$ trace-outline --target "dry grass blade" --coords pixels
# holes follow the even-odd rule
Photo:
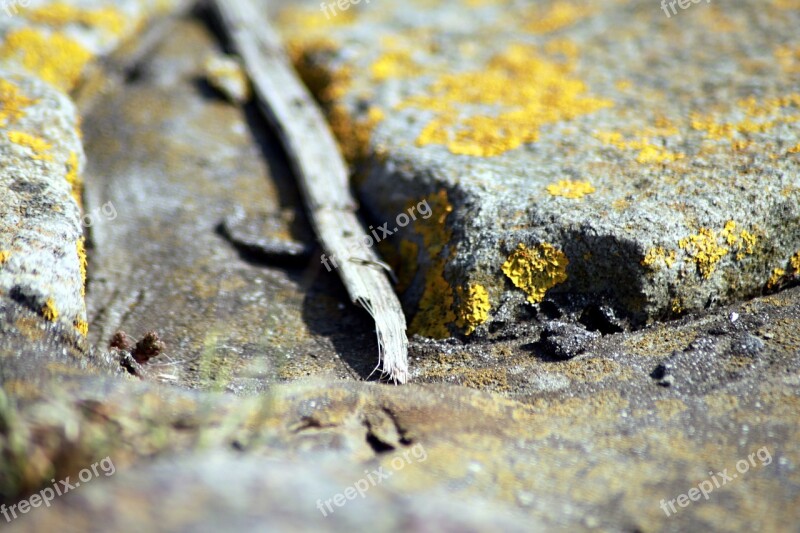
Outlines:
[[[394,382],[406,382],[408,377],[406,325],[402,308],[377,256],[371,248],[354,245],[365,233],[355,214],[357,206],[349,191],[348,172],[336,142],[321,112],[289,63],[277,34],[251,0],[215,0],[214,4],[224,27],[246,67],[262,110],[280,137],[291,160],[307,205],[313,227],[327,254],[338,258],[338,272],[353,301],[363,306],[375,320],[379,352],[378,368]]]

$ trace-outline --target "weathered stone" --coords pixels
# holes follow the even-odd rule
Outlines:
[[[91,342],[104,348],[119,329],[137,338],[154,329],[167,346],[163,354],[150,360],[147,371],[152,378],[198,388],[221,388],[244,395],[262,391],[275,382],[307,376],[342,378],[356,374],[366,378],[374,368],[375,339],[368,315],[351,305],[334,272],[328,272],[308,254],[317,245],[306,223],[298,191],[279,146],[252,109],[242,109],[220,99],[197,81],[203,77],[203,57],[219,50],[212,33],[197,20],[179,23],[149,59],[138,65],[136,83],[122,91],[99,98],[84,124],[86,149],[93,154],[86,172],[86,212],[98,214],[91,231],[90,279],[87,290]],[[114,206],[114,219],[103,216],[102,207],[107,204]]]
[[[407,2],[386,0],[341,8],[309,1],[303,10],[292,4],[279,18],[297,65],[324,104],[345,151],[359,166],[359,189],[368,210],[382,222],[423,197],[435,198],[435,218],[414,223],[415,233],[390,242],[401,253],[394,266],[410,281],[405,297],[415,331],[434,338],[473,330],[475,322],[490,321],[507,307],[522,318],[526,302],[537,304],[545,297],[565,300],[568,308],[607,303],[637,325],[760,294],[798,279],[800,272],[800,127],[796,30],[800,15],[793,3],[740,1],[698,6],[670,18],[651,0],[597,3],[584,0],[566,2],[478,1]],[[492,311],[473,295],[487,292]]]
[[[77,114],[74,106],[67,97],[39,79],[0,70],[0,210],[0,298],[12,300],[36,312],[47,321],[67,324],[81,335],[86,335],[87,325],[84,299],[85,255],[79,205],[81,186],[80,179],[84,158],[77,125]]]
[[[800,288],[625,333],[615,309],[586,295],[559,295],[554,285],[540,305],[520,305],[521,295],[509,285],[492,309],[493,322],[482,326],[486,293],[473,284],[460,294],[475,305],[466,310],[429,297],[427,301],[464,326],[489,336],[478,340],[413,338],[410,347],[413,386],[393,387],[331,379],[369,373],[374,346],[369,323],[354,313],[336,279],[314,262],[305,269],[242,254],[241,243],[307,241],[297,196],[274,141],[254,115],[218,101],[201,82],[203,56],[214,48],[212,35],[195,19],[180,24],[120,92],[103,97],[85,123],[88,159],[86,213],[96,215],[90,229],[96,246],[89,270],[90,340],[103,348],[121,327],[137,339],[153,328],[165,339],[166,351],[129,376],[117,360],[136,343],[117,335],[119,350],[85,350],[75,342],[73,325],[50,321],[6,298],[0,302],[0,503],[10,505],[109,456],[116,465],[114,476],[100,475],[56,501],[52,509],[35,509],[15,520],[12,529],[132,530],[226,528],[343,529],[574,530],[676,531],[710,529],[784,531],[797,527],[800,487],[797,414],[800,407]],[[466,203],[450,189],[428,195],[434,215],[411,226],[404,250],[447,250],[448,243],[470,236],[448,222]],[[558,248],[530,241],[523,251],[512,242],[507,271],[548,284],[566,275]],[[392,461],[423,449],[425,453],[361,497],[323,518],[316,500],[332,498],[379,468],[393,472]],[[519,324],[521,319],[564,322],[544,324],[545,338],[579,339],[580,356],[556,361],[542,350],[540,330]],[[663,507],[722,471],[739,476],[667,516]],[[220,223],[244,212],[233,227],[238,237],[220,235]],[[420,292],[419,281],[401,269],[399,281]],[[531,258],[548,261],[545,271],[531,270]],[[309,375],[319,378],[305,383],[276,384]],[[185,389],[225,389],[239,395]],[[575,185],[572,196],[589,188]]]

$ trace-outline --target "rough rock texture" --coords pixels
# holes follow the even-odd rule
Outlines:
[[[524,318],[526,304],[553,298],[580,312],[587,304],[609,305],[635,325],[749,297],[797,280],[800,272],[800,127],[800,106],[797,28],[800,20],[796,2],[777,0],[696,4],[669,17],[651,0],[606,2],[570,1],[461,0],[416,2],[384,0],[325,13],[316,1],[283,10],[279,19],[298,66],[327,109],[347,154],[360,164],[360,192],[375,220],[395,226],[395,216],[424,197],[430,198],[438,217],[414,224],[390,242],[401,257],[394,263],[409,285],[405,295],[414,331],[437,339],[472,329],[501,315]]]
[[[192,17],[178,24],[117,92],[100,96],[84,122],[87,165],[84,211],[90,248],[88,295],[90,349],[76,336],[73,323],[45,321],[40,310],[0,298],[0,504],[10,506],[68,476],[74,484],[82,470],[107,457],[115,467],[113,475],[99,474],[45,508],[36,508],[2,527],[15,531],[60,529],[70,531],[220,530],[378,530],[524,531],[537,530],[685,531],[690,530],[785,531],[797,528],[800,493],[800,287],[629,331],[619,310],[595,301],[576,310],[548,293],[541,305],[516,307],[515,300],[527,298],[508,286],[499,309],[489,283],[462,287],[461,294],[475,305],[438,309],[462,330],[475,329],[477,338],[411,339],[411,386],[399,387],[357,382],[372,370],[375,348],[369,318],[349,305],[335,274],[320,267],[283,156],[253,108],[227,104],[203,82],[203,57],[220,51],[207,19]],[[466,234],[453,223],[472,208],[448,187],[425,192],[433,214],[404,228],[384,253],[435,250],[445,255]],[[166,346],[133,377],[119,364],[120,351],[105,348],[120,328],[137,341],[155,329]],[[530,278],[552,282],[572,273],[560,268],[559,249],[529,243],[505,269],[523,272],[532,249],[554,267],[544,276],[529,269]],[[317,507],[382,469],[391,475],[325,517]],[[701,484],[712,491],[683,507],[681,496]],[[399,268],[398,283],[418,291],[420,279]],[[702,3],[668,20],[674,24],[701,15]],[[364,181],[367,200],[382,224],[381,205],[368,199],[374,176]],[[427,20],[456,32],[458,20],[443,16]],[[646,23],[658,5],[634,4]],[[69,193],[53,173],[51,195]],[[561,3],[552,20],[569,20],[570,11]],[[31,228],[38,228],[40,211],[28,210]],[[633,63],[639,56],[633,48],[619,59]],[[588,192],[587,185],[573,185],[569,196]],[[481,323],[491,304],[492,323]],[[413,190],[398,181],[400,194]],[[366,129],[350,130],[363,140]]]
[[[81,74],[95,57],[106,55],[134,33],[147,17],[169,8],[174,2],[131,1],[121,3],[75,2],[71,3],[30,1],[25,3],[7,2],[2,6],[5,13],[0,22],[0,176],[0,296],[39,313],[44,320],[72,325],[79,336],[86,336],[88,327],[84,298],[86,271],[86,258],[81,209],[82,175],[85,159],[80,138],[79,118],[75,107],[66,94],[79,83]]]
[[[94,155],[87,170],[86,211],[95,215],[91,228],[90,277],[87,292],[91,342],[104,348],[118,329],[136,337],[154,329],[167,346],[164,355],[154,360],[153,373],[161,379],[193,387],[218,388],[245,393],[263,390],[272,382],[312,375],[342,378],[357,375],[365,379],[375,366],[376,345],[368,314],[352,306],[334,273],[327,273],[318,260],[320,252],[305,219],[298,192],[275,138],[265,129],[254,107],[239,109],[224,100],[204,82],[204,57],[218,48],[210,31],[196,22],[180,24],[150,59],[137,68],[137,83],[124,91],[100,99],[84,124],[86,146]],[[298,261],[292,254],[300,248],[308,252]]]
[[[66,323],[85,336],[87,327],[84,297],[85,257],[83,233],[80,221],[80,177],[84,160],[83,150],[77,128],[77,113],[70,99],[39,79],[0,70],[0,217],[0,300],[9,299],[39,313],[46,321]]]

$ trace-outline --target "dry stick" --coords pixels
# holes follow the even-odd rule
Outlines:
[[[357,206],[349,191],[347,168],[334,138],[321,112],[291,66],[277,34],[250,0],[215,0],[214,4],[224,27],[243,61],[253,84],[261,109],[281,138],[300,183],[315,231],[327,253],[338,260],[338,272],[353,302],[361,304],[375,320],[378,344],[378,367],[395,382],[406,383],[408,376],[406,322],[400,303],[383,270],[384,266],[371,248],[357,245],[365,233],[355,214]]]

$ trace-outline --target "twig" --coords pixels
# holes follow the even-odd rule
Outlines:
[[[320,110],[291,66],[277,34],[251,0],[214,0],[214,4],[224,27],[243,61],[253,84],[261,110],[277,132],[288,154],[304,195],[312,225],[327,254],[339,259],[338,272],[354,303],[358,303],[368,311],[375,321],[378,344],[378,367],[394,382],[406,383],[408,376],[406,322],[400,303],[382,268],[380,260],[371,248],[355,245],[365,233],[355,214],[357,206],[349,191],[348,172],[336,142]]]

